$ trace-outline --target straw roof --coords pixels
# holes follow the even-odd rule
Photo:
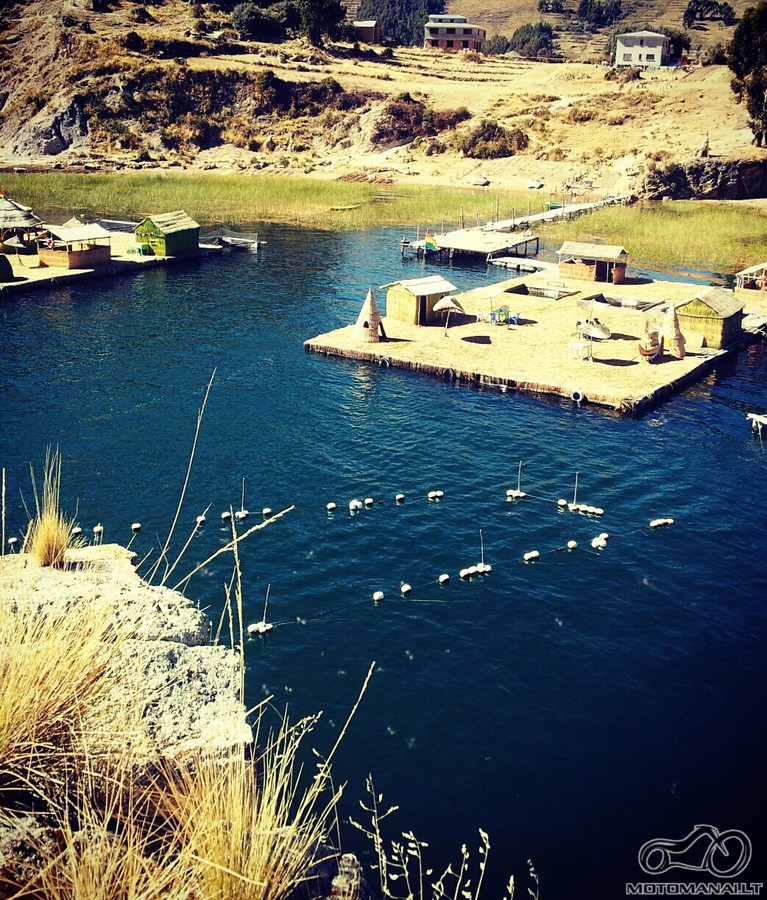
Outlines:
[[[192,229],[199,229],[199,224],[195,221],[183,210],[178,210],[171,212],[148,216],[136,227],[138,228],[146,222],[150,222],[160,231],[165,235],[182,231],[186,231]]]
[[[371,342],[379,342],[380,338],[385,336],[380,314],[372,290],[370,287],[356,322],[356,328],[360,334],[366,336],[367,340]]]
[[[684,307],[696,301],[704,303],[715,313],[723,318],[727,318],[741,311],[744,305],[742,300],[737,299],[733,292],[719,287],[711,287],[698,292],[677,306],[678,311],[684,313]]]
[[[625,262],[628,256],[627,250],[622,246],[569,241],[565,241],[558,252],[560,257],[572,257],[582,259],[590,259],[602,261]]]
[[[429,276],[421,278],[395,281],[381,286],[384,289],[398,285],[403,287],[415,295],[426,295],[428,296],[440,293],[446,294],[457,289],[455,286],[441,276]]]
[[[30,208],[18,203],[5,196],[0,195],[0,230],[5,231],[17,229],[27,229],[36,226],[42,222],[37,216],[33,214]]]
[[[99,239],[110,239],[111,233],[98,224],[81,224],[78,226],[69,227],[65,225],[43,225],[44,230],[66,244],[93,241]]]

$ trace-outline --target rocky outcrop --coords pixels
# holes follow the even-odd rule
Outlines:
[[[0,562],[0,604],[11,604],[12,608],[38,617],[48,615],[60,619],[73,611],[78,605],[97,606],[118,633],[128,638],[120,642],[118,657],[110,663],[116,669],[115,690],[136,699],[131,705],[135,716],[131,731],[137,749],[172,757],[197,747],[228,746],[251,742],[252,736],[239,695],[240,676],[239,659],[230,648],[210,644],[211,622],[187,597],[167,588],[149,584],[136,575],[134,554],[114,544],[86,548],[68,554],[69,569],[41,568],[22,555],[4,556]],[[115,715],[125,715],[124,696],[115,696]]]
[[[767,160],[722,160],[714,158],[702,158],[687,163],[673,162],[662,165],[653,165],[648,171],[638,192],[644,199],[662,199],[666,197],[673,199],[737,200],[767,197]]]
[[[62,109],[55,111],[45,108],[20,129],[12,150],[20,157],[29,158],[54,156],[69,150],[83,150],[89,146],[89,134],[87,118],[79,98],[75,97]]]

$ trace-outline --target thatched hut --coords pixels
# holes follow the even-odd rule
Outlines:
[[[173,212],[148,216],[134,228],[137,244],[147,244],[155,256],[181,256],[196,252],[199,248],[199,239],[200,225],[181,209]]]
[[[18,243],[12,249],[17,250],[19,246],[30,240],[37,231],[41,221],[29,208],[17,202],[12,200],[0,190],[0,245],[10,238],[17,238]]]
[[[369,289],[361,310],[356,322],[356,329],[360,338],[372,343],[376,343],[386,339],[386,336],[382,320],[371,288]]]
[[[735,275],[735,296],[744,302],[747,306],[757,300],[762,301],[767,299],[767,262],[763,262],[742,270]]]
[[[434,312],[434,306],[443,297],[457,288],[441,276],[428,276],[421,278],[397,281],[382,286],[386,291],[386,317],[410,324],[421,325],[440,322],[439,314]]]
[[[559,273],[561,277],[576,280],[619,284],[624,281],[628,256],[626,249],[620,246],[578,242],[574,241],[565,241],[559,251]]]
[[[72,226],[44,225],[38,240],[38,255],[41,263],[45,265],[70,269],[87,269],[108,265],[111,260],[111,234],[99,224]]]
[[[687,333],[693,332],[701,336],[705,346],[722,350],[740,338],[743,313],[743,302],[736,297],[732,291],[717,287],[710,287],[697,293],[676,307],[679,326]]]

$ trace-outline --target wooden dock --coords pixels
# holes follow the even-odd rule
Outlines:
[[[618,205],[626,205],[633,202],[634,197],[624,196],[614,196],[595,201],[580,203],[570,203],[544,210],[538,213],[521,214],[508,219],[494,221],[485,226],[499,232],[513,232],[538,226],[562,219],[570,220],[604,207]]]
[[[517,234],[502,233],[493,227],[478,227],[480,228],[460,229],[433,236],[437,249],[431,249],[425,239],[413,241],[403,239],[400,243],[401,255],[414,254],[418,259],[425,255],[435,257],[474,256],[488,262],[498,256],[513,254],[517,256],[527,256],[530,251],[535,255],[539,252],[540,241],[538,236],[529,232],[521,235]]]
[[[567,402],[608,408],[624,414],[638,414],[658,404],[686,386],[701,380],[729,351],[707,349],[695,335],[686,334],[688,352],[682,360],[665,354],[660,362],[650,363],[642,358],[637,347],[644,335],[645,315],[637,305],[650,307],[650,315],[659,315],[669,300],[678,302],[694,293],[696,285],[666,282],[608,286],[613,299],[625,298],[626,306],[600,304],[598,318],[611,330],[611,339],[588,341],[578,339],[578,322],[584,319],[583,302],[608,285],[579,282],[557,283],[557,291],[548,291],[549,281],[545,275],[509,280],[474,290],[457,296],[467,315],[451,317],[446,336],[444,326],[418,327],[385,317],[386,342],[369,344],[353,324],[304,342],[308,351],[357,359],[387,368],[395,367],[472,385],[554,396]],[[506,307],[509,321],[520,324],[498,325],[487,321],[490,312]],[[744,342],[757,339],[746,333]]]

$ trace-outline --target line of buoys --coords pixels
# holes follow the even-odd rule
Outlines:
[[[525,553],[523,557],[525,562],[530,562],[535,560],[540,557],[540,552],[536,550],[532,550]]]
[[[660,518],[649,521],[649,528],[656,528],[660,527],[674,524],[675,520],[672,518]]]
[[[607,541],[609,537],[609,533],[604,532],[592,539],[591,544],[592,548],[600,550],[605,549],[607,545]]]
[[[440,490],[430,490],[427,495],[428,500],[432,501],[441,500],[444,496],[444,491]]]
[[[506,496],[507,500],[512,500],[526,498],[527,494],[519,489],[508,489],[506,492]]]

